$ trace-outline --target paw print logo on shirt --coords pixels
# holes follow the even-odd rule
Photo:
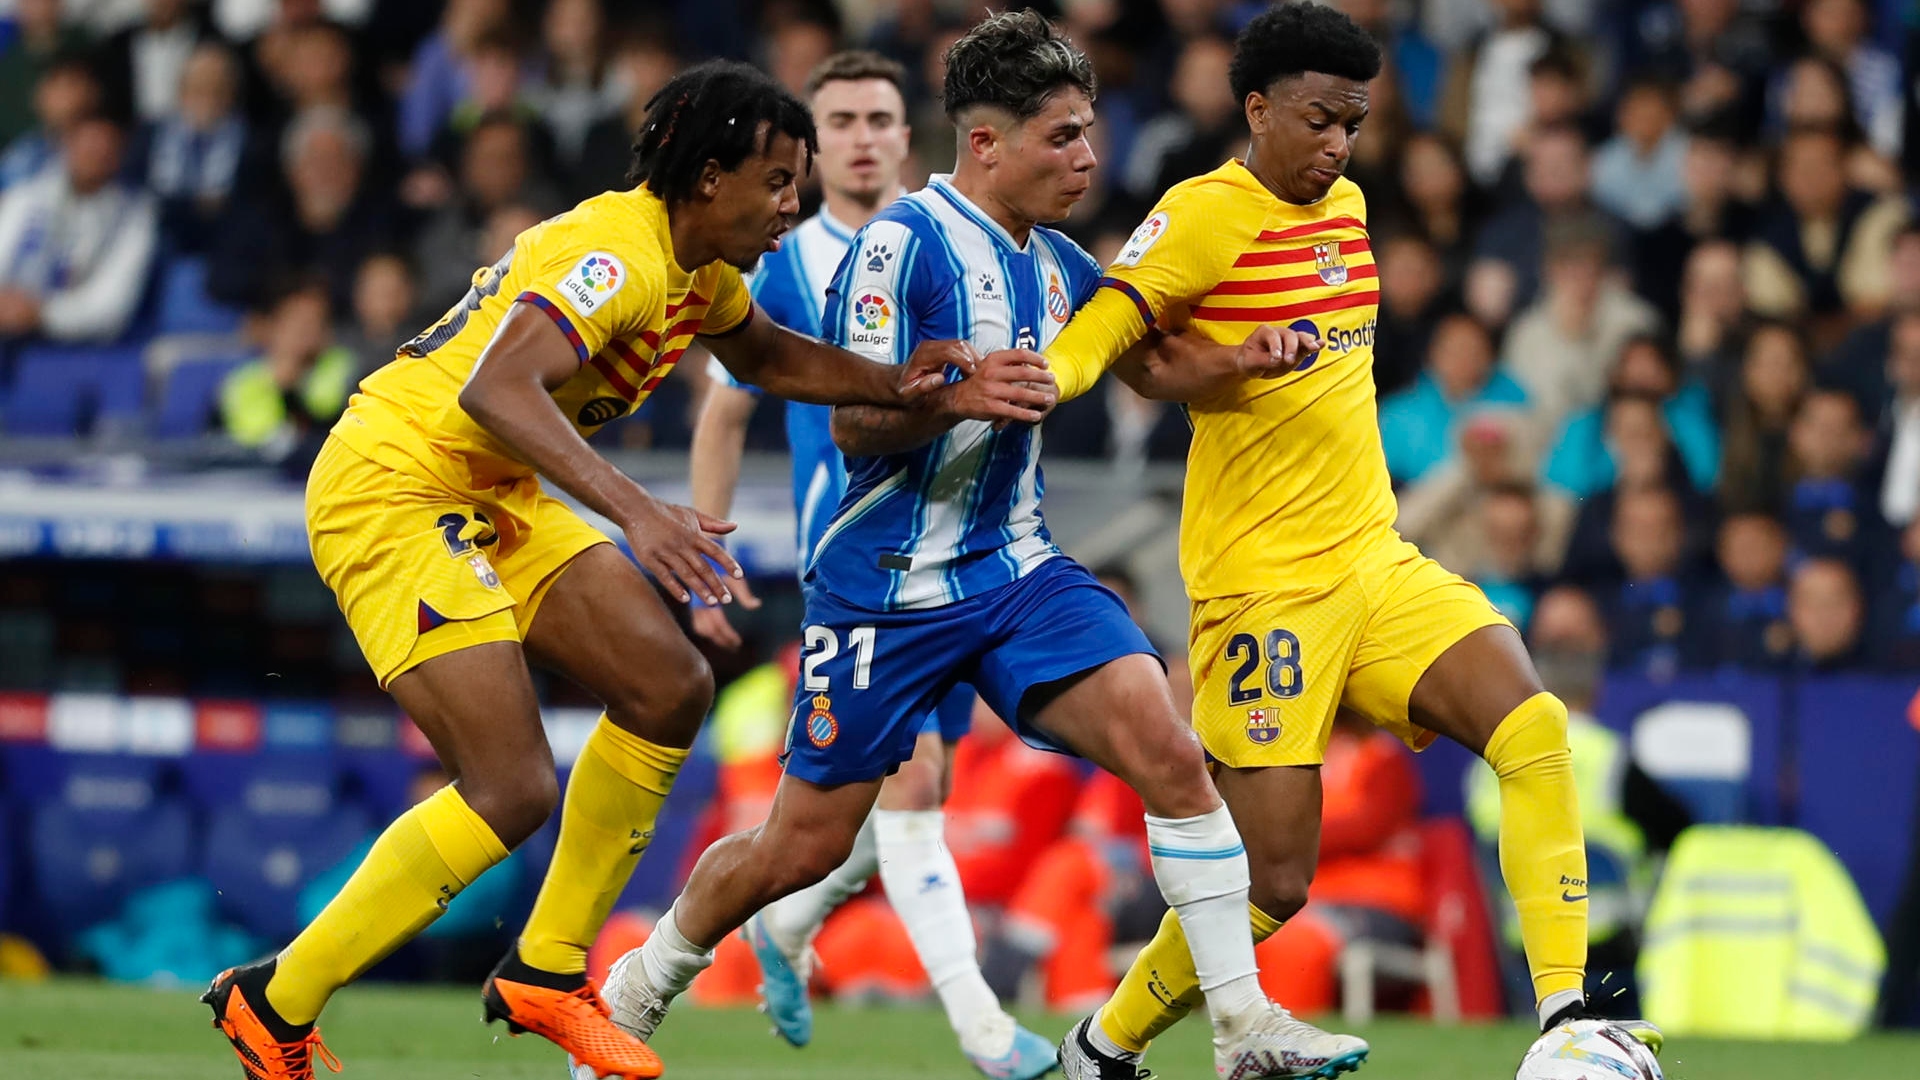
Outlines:
[[[885,243],[877,243],[868,247],[864,253],[866,270],[871,273],[882,273],[894,258],[894,254]]]

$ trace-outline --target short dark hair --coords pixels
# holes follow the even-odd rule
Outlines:
[[[838,81],[884,80],[893,84],[904,100],[907,93],[907,75],[903,65],[879,53],[870,50],[854,49],[837,52],[826,58],[808,75],[804,90],[809,99],[828,83]]]
[[[1343,12],[1317,3],[1297,2],[1274,6],[1253,19],[1238,36],[1229,75],[1231,90],[1240,102],[1253,92],[1264,92],[1281,78],[1315,72],[1365,83],[1373,80],[1381,70],[1382,54],[1376,41]]]
[[[817,148],[816,130],[807,107],[765,73],[742,62],[715,60],[693,66],[675,76],[649,101],[645,120],[636,136],[627,180],[631,184],[644,183],[669,205],[689,199],[708,160],[729,172],[766,147],[778,133],[805,143],[808,167]]]
[[[945,55],[946,69],[942,97],[945,114],[951,119],[972,106],[989,105],[1005,109],[1022,121],[1041,113],[1055,93],[1065,87],[1077,87],[1091,99],[1097,94],[1097,82],[1090,59],[1035,11],[1023,10],[991,15],[950,46]]]

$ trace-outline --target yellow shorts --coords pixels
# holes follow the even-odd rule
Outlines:
[[[1194,673],[1194,725],[1207,752],[1224,765],[1239,768],[1321,764],[1336,710],[1342,706],[1393,732],[1417,750],[1426,748],[1436,735],[1408,720],[1408,701],[1419,678],[1446,649],[1482,626],[1509,625],[1478,588],[1420,553],[1414,545],[1395,537],[1363,555],[1343,576],[1327,584],[1292,590],[1212,598],[1193,603],[1189,657]]]
[[[383,687],[399,674],[437,656],[485,642],[522,641],[547,590],[576,555],[609,539],[561,502],[541,492],[535,478],[483,492],[459,492],[421,470],[418,474],[378,464],[349,448],[337,436],[327,439],[310,475],[306,495],[307,531],[316,568],[335,596],[363,652]]]

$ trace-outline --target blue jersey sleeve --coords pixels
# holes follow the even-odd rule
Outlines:
[[[921,341],[962,336],[954,299],[952,255],[936,237],[902,218],[883,216],[860,230],[829,291],[822,319],[823,339],[880,362],[903,363]]]
[[[1087,303],[1097,289],[1103,273],[1099,263],[1073,240],[1049,228],[1042,233],[1045,237],[1067,277],[1067,289],[1075,310]]]

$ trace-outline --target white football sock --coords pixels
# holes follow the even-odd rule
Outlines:
[[[685,991],[696,976],[713,962],[713,953],[696,948],[677,929],[674,909],[670,909],[659,921],[640,951],[640,961],[647,979],[660,994],[670,999]]]
[[[1164,897],[1175,911],[1186,939],[1217,1035],[1239,1030],[1242,1022],[1266,1010],[1268,1002],[1260,987],[1247,912],[1250,883],[1249,865],[1241,839],[1225,806],[1206,814],[1186,819],[1145,818],[1153,872]]]
[[[944,814],[940,811],[875,811],[871,818],[879,852],[880,872],[891,905],[902,921],[953,1028],[968,1051],[998,1058],[1010,1049],[1014,1026],[1001,1021],[1005,1013],[980,971],[974,929],[953,858],[944,841]]]
[[[760,912],[761,921],[783,951],[795,957],[808,947],[829,914],[863,889],[879,868],[873,819],[871,815],[859,831],[849,857],[822,881],[785,897]]]

